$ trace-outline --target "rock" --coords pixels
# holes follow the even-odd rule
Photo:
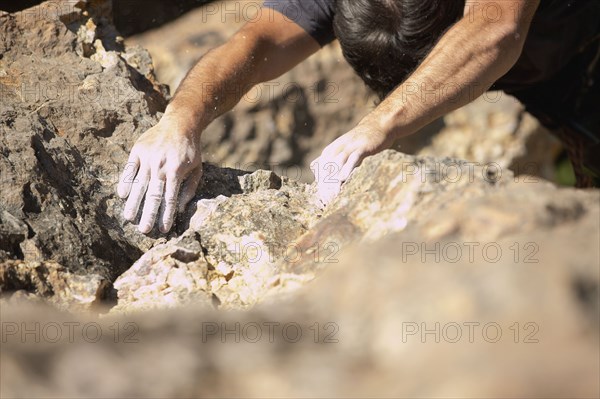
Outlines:
[[[0,230],[0,259],[23,259],[40,262],[53,260],[70,273],[96,274],[109,281],[113,280],[151,247],[153,240],[142,235],[122,219],[122,202],[115,194],[116,182],[136,137],[157,122],[166,103],[160,86],[151,80],[152,68],[149,58],[135,57],[133,52],[126,52],[110,20],[110,1],[84,1],[76,3],[64,1],[45,3],[19,13],[0,15],[0,98],[0,179],[2,226]],[[126,62],[135,58],[136,62],[131,65]]]
[[[600,394],[598,361],[600,262],[600,191],[565,189],[514,174],[505,167],[524,157],[517,146],[527,127],[502,116],[467,108],[454,115],[457,125],[474,126],[472,140],[451,150],[471,160],[440,157],[441,142],[460,141],[447,117],[449,131],[431,146],[432,155],[408,155],[389,150],[366,159],[343,186],[339,197],[323,210],[314,195],[315,187],[273,170],[241,170],[205,164],[200,189],[169,235],[144,237],[120,217],[123,202],[114,195],[114,184],[135,138],[159,119],[165,100],[160,85],[153,80],[148,56],[141,50],[124,50],[106,15],[107,1],[81,2],[58,18],[31,22],[22,14],[0,14],[0,189],[0,302],[2,335],[0,396],[5,397],[395,396],[410,397],[468,396],[487,397],[596,397]],[[313,136],[296,137],[292,134],[302,120],[310,120],[307,104],[291,106],[279,98],[276,110],[256,105],[254,117],[236,120],[227,143],[248,142],[252,152],[286,163],[303,152],[285,144],[294,141],[307,148]],[[356,110],[338,103],[326,124],[339,128],[356,116]],[[78,102],[49,92],[72,83]],[[491,133],[481,143],[474,139],[477,130]],[[272,140],[276,153],[263,147],[264,136]],[[115,300],[117,305],[101,317],[108,300]]]
[[[459,209],[440,209],[434,216],[372,242],[356,243],[338,255],[338,263],[329,265],[314,282],[304,288],[243,312],[216,312],[202,306],[126,316],[114,315],[99,321],[103,335],[93,346],[86,342],[78,328],[75,341],[68,341],[65,333],[59,343],[36,346],[37,356],[32,356],[33,333],[23,340],[18,327],[23,320],[87,325],[83,316],[66,316],[52,311],[3,307],[3,324],[17,329],[6,331],[1,358],[1,394],[9,397],[26,391],[36,396],[113,397],[158,395],[171,397],[208,396],[381,396],[428,397],[473,395],[479,397],[597,397],[599,392],[598,335],[599,254],[589,248],[600,240],[599,191],[558,190],[548,185],[519,183],[485,190],[465,201]],[[500,226],[481,239],[472,240],[470,226]],[[501,249],[501,254],[481,250],[486,243]],[[524,218],[524,230],[514,229],[518,218]],[[461,256],[443,249],[463,247]],[[39,376],[34,365],[50,371]],[[115,344],[114,326],[121,332]],[[103,379],[88,376],[101,371]],[[500,212],[492,212],[502,202]]]
[[[185,238],[168,244],[159,245],[139,259],[134,266],[119,278],[114,285],[118,292],[121,304],[126,303],[126,307],[122,306],[127,312],[180,305],[204,300],[204,302],[210,303],[211,298],[208,293],[207,279],[208,265],[202,254],[202,250],[198,242],[193,240],[193,246],[185,245]]]
[[[260,170],[248,175],[244,175],[239,177],[241,187],[244,192],[249,192],[261,190],[266,189],[277,189],[281,188],[282,183],[281,178],[271,171]]]
[[[216,211],[217,207],[228,198],[224,196],[220,195],[213,199],[203,199],[198,201],[196,205],[196,210],[190,221],[190,227],[196,230],[206,223],[209,217]]]
[[[19,298],[33,299],[42,298],[60,309],[72,311],[90,311],[99,308],[101,301],[107,299],[110,294],[110,282],[97,274],[75,275],[62,266],[54,262],[37,262],[5,261],[0,264],[0,294],[13,306],[19,302]]]
[[[6,211],[0,211],[0,260],[8,258],[9,254],[14,256],[19,253],[19,244],[24,241],[25,241],[28,236],[28,230],[27,225]]]
[[[486,242],[482,246],[518,233],[539,232],[578,220],[594,210],[599,194],[557,189],[549,183],[530,184],[499,168],[482,167],[466,161],[411,156],[389,150],[368,158],[352,174],[336,200],[322,212],[314,196],[314,187],[283,179],[280,189],[255,190],[256,184],[244,184],[249,181],[269,182],[273,172],[260,171],[238,177],[242,186],[251,186],[241,193],[215,200],[201,200],[188,230],[180,237],[153,249],[117,280],[117,287],[124,281],[140,290],[135,296],[119,292],[119,305],[113,311],[125,311],[143,302],[155,307],[171,306],[170,290],[145,292],[143,287],[154,281],[153,270],[178,267],[172,255],[180,245],[178,240],[185,239],[195,243],[192,253],[202,269],[206,269],[202,300],[206,304],[213,303],[224,308],[248,308],[284,292],[290,292],[304,285],[328,268],[340,262],[340,257],[355,246],[376,243],[390,235],[398,235],[399,242],[416,235],[421,240],[406,251],[421,250],[421,243],[436,246],[437,241],[455,239],[464,242]],[[193,278],[188,276],[190,287],[194,284]]]
[[[283,179],[269,171],[258,171],[236,177],[241,192],[229,196],[219,195],[214,199],[202,199],[197,202],[197,206],[188,228],[182,235],[152,249],[116,280],[115,287],[118,291],[118,305],[112,312],[136,310],[186,304],[197,301],[223,308],[244,308],[257,304],[270,290],[280,290],[284,284],[279,281],[274,287],[273,282],[281,279],[277,263],[288,256],[288,250],[293,247],[294,240],[307,231],[321,213],[314,198],[313,189],[309,186]],[[176,286],[184,286],[184,294],[175,296],[168,277],[172,275],[177,277]],[[215,168],[205,173],[205,181],[211,181],[210,176],[220,170]],[[207,190],[210,183],[202,184],[202,191]],[[182,248],[182,242],[188,243]]]
[[[402,231],[408,226],[419,222],[423,217],[456,202],[461,202],[471,197],[480,197],[501,189],[511,183],[512,175],[509,171],[502,176],[489,174],[485,168],[468,162],[448,158],[440,159],[409,156],[392,150],[387,150],[375,156],[367,158],[360,167],[355,170],[344,185],[340,194],[326,210],[321,220],[309,231],[297,240],[300,256],[296,261],[284,266],[287,271],[299,273],[313,272],[332,263],[337,263],[339,254],[349,245],[358,241],[374,241],[389,234]]]
[[[494,163],[503,169],[510,169],[516,176],[525,175],[523,179],[532,180],[542,178],[549,181],[555,181],[554,164],[562,148],[560,141],[543,128],[536,119],[527,113],[517,99],[502,92],[492,92],[485,94],[470,104],[443,117],[445,126],[431,139],[431,143],[422,147],[418,151],[419,155],[465,159],[483,166]]]

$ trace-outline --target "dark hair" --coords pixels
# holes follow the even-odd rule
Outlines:
[[[407,78],[427,55],[445,31],[462,17],[465,4],[465,0],[337,0],[334,21],[334,31],[340,43],[345,58],[367,85],[382,99]]]

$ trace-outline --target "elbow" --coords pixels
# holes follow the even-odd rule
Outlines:
[[[503,72],[508,72],[517,62],[523,52],[526,36],[526,32],[524,32],[515,24],[508,23],[501,26],[494,27],[493,32],[490,36],[489,49],[491,56],[506,70]]]

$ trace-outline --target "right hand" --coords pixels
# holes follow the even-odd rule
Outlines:
[[[181,129],[176,120],[165,115],[158,124],[141,135],[134,145],[130,153],[129,159],[118,185],[118,195],[122,198],[127,200],[123,214],[125,220],[134,221],[137,215],[139,207],[145,194],[145,202],[139,226],[139,231],[146,234],[151,231],[158,215],[158,224],[161,232],[167,233],[172,227],[179,200],[179,211],[182,212],[187,204],[194,196],[202,175],[202,164],[198,132]]]

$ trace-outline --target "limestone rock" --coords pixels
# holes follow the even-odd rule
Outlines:
[[[160,244],[140,258],[131,268],[116,281],[114,287],[118,290],[121,306],[127,312],[157,308],[171,307],[204,300],[209,303],[211,298],[208,294],[208,265],[203,255],[199,242],[193,240],[186,245],[186,237],[169,244]]]
[[[522,179],[542,179],[554,181],[554,164],[562,147],[558,139],[552,136],[537,120],[527,113],[517,99],[502,92],[491,92],[485,94],[470,104],[445,116],[444,121],[445,126],[431,139],[431,143],[419,149],[418,154],[439,157],[447,156],[467,160],[482,166],[494,163],[503,169],[510,169],[516,175],[528,175]]]
[[[440,240],[456,240],[493,251],[497,241],[514,235],[545,231],[560,225],[576,222],[594,212],[598,197],[597,192],[579,192],[572,190],[558,190],[549,183],[525,183],[511,173],[497,168],[482,167],[466,161],[410,156],[389,150],[368,158],[352,174],[336,200],[322,212],[314,196],[314,187],[284,179],[279,189],[255,189],[262,184],[244,184],[249,181],[257,181],[268,187],[273,172],[263,171],[238,176],[241,192],[228,196],[200,200],[188,229],[181,236],[153,249],[117,280],[117,288],[126,281],[138,290],[133,301],[129,288],[119,295],[119,305],[114,311],[125,311],[145,302],[153,307],[171,306],[171,295],[166,286],[158,290],[144,291],[146,286],[154,286],[153,270],[178,267],[174,255],[181,239],[194,241],[193,257],[206,268],[205,279],[207,284],[195,289],[201,291],[200,302],[224,308],[247,308],[302,287],[322,272],[340,262],[343,255],[354,247],[378,242],[394,234],[402,244],[406,238],[416,238],[406,250],[419,253],[423,246],[436,248]],[[535,246],[523,244],[513,251],[532,252]],[[188,274],[189,286],[195,286],[194,278]],[[474,249],[466,244],[458,248],[465,251]]]
[[[90,311],[100,307],[100,303],[110,295],[110,282],[98,275],[94,274],[78,275],[71,273],[64,267],[54,262],[37,262],[5,261],[0,264],[0,295],[5,294],[3,299],[13,306],[18,305],[19,298],[24,298],[32,300],[43,299],[61,309],[72,311]]]
[[[281,178],[272,171],[259,170],[249,175],[240,176],[240,183],[241,187],[244,192],[248,192],[257,191],[263,189],[279,189],[282,183]]]
[[[218,167],[207,162],[199,191],[168,236],[144,237],[121,218],[122,201],[114,195],[114,183],[135,137],[157,122],[165,100],[143,50],[124,50],[107,18],[105,1],[80,2],[60,18],[31,22],[21,14],[0,14],[0,190],[0,304],[2,331],[0,397],[159,397],[242,396],[331,397],[396,396],[407,397],[599,397],[598,379],[600,191],[560,189],[548,183],[522,178],[504,168],[522,156],[518,142],[528,135],[511,118],[467,109],[447,118],[449,133],[433,142],[430,155],[411,156],[390,150],[365,159],[342,188],[340,196],[324,210],[316,200],[313,187],[276,171]],[[288,163],[311,155],[306,149],[330,138],[295,134],[297,127],[312,124],[312,106],[282,95],[271,109],[262,103],[242,105],[241,116],[215,128],[231,134],[212,147],[220,160],[260,159]],[[330,119],[303,132],[348,126],[357,115],[356,108],[334,103]],[[456,125],[473,125],[473,139],[454,147],[452,154],[469,160],[440,157],[442,145],[468,136],[452,133],[454,116]],[[114,310],[100,318],[90,313],[71,314],[56,310],[100,312],[95,305],[117,294]],[[322,72],[337,64],[335,51],[306,65]],[[51,91],[71,84],[76,101]],[[489,141],[477,142],[475,135],[489,131]],[[222,40],[206,34],[199,41]],[[233,152],[250,141],[247,152]]]
[[[222,194],[218,195],[208,187],[223,171],[213,167],[206,170],[202,192],[212,192],[213,199],[202,199],[198,201],[188,229],[179,237],[157,246],[148,252],[115,282],[119,300],[114,312],[151,308],[158,308],[197,301],[225,308],[243,308],[259,303],[279,278],[278,262],[285,258],[295,239],[307,231],[320,214],[310,186],[283,179],[269,171],[259,171],[238,176],[231,175],[229,180],[221,175],[221,179],[229,182],[220,187],[237,184],[239,193],[228,192],[229,197]],[[172,286],[167,277],[172,275],[177,276],[177,284],[185,287],[185,293],[175,297]],[[185,250],[187,262],[182,259],[181,241],[189,242]],[[278,281],[276,290],[282,285]]]

